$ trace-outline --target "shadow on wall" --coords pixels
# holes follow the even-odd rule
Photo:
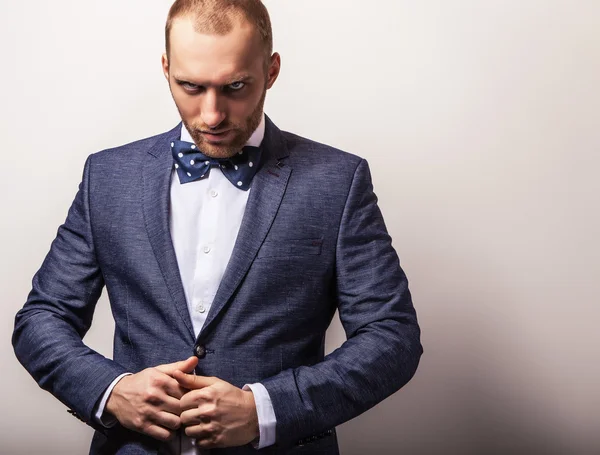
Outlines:
[[[438,251],[421,251],[419,264],[411,264],[413,278],[411,285],[423,334],[424,353],[417,374],[407,386],[368,412],[337,428],[342,455],[397,455],[477,454],[554,455],[599,453],[568,439],[567,417],[553,401],[551,392],[544,390],[544,378],[537,365],[530,363],[535,357],[521,341],[528,339],[526,328],[503,316],[503,310],[494,312],[494,302],[510,302],[514,297],[497,282],[490,282],[490,277],[502,277],[501,270],[484,270],[485,258],[480,258],[480,264],[467,264],[464,257],[456,258],[444,248]],[[328,345],[343,342],[344,333],[337,319],[330,330]],[[419,277],[426,277],[427,282],[419,283]],[[456,267],[456,260],[461,261],[460,269]]]

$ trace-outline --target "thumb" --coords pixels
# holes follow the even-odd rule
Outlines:
[[[157,366],[156,369],[165,374],[172,376],[175,371],[182,371],[188,373],[193,372],[198,362],[198,358],[194,356],[187,358],[189,359],[168,364],[165,364]]]
[[[210,377],[193,375],[184,373],[180,371],[174,371],[173,378],[177,380],[180,386],[190,390],[203,388],[208,387],[220,381],[215,377]]]

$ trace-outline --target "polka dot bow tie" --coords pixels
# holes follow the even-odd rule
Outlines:
[[[209,157],[200,152],[194,144],[189,142],[177,140],[171,143],[171,148],[176,168],[179,178],[181,184],[192,182],[208,176],[212,166],[218,166],[225,176],[233,185],[242,190],[247,191],[250,187],[251,182],[258,169],[260,157],[260,147],[246,146],[238,153],[232,157],[223,159],[218,159]]]

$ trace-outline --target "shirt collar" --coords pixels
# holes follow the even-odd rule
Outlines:
[[[261,121],[259,125],[248,140],[246,145],[250,146],[259,147],[264,139],[266,123],[265,125],[265,116],[263,112],[261,119]],[[188,142],[194,142],[189,132],[182,122],[181,131],[181,140]]]

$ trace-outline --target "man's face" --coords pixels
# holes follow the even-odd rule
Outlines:
[[[175,20],[171,30],[169,59],[163,54],[163,70],[183,122],[199,149],[208,156],[219,158],[229,157],[240,151],[261,121],[266,92],[274,83],[279,72],[280,59],[277,53],[272,56],[267,69],[265,63],[265,52],[259,37],[252,26],[244,21],[238,23],[227,35],[212,35],[197,33],[194,29],[192,20],[186,17]]]

